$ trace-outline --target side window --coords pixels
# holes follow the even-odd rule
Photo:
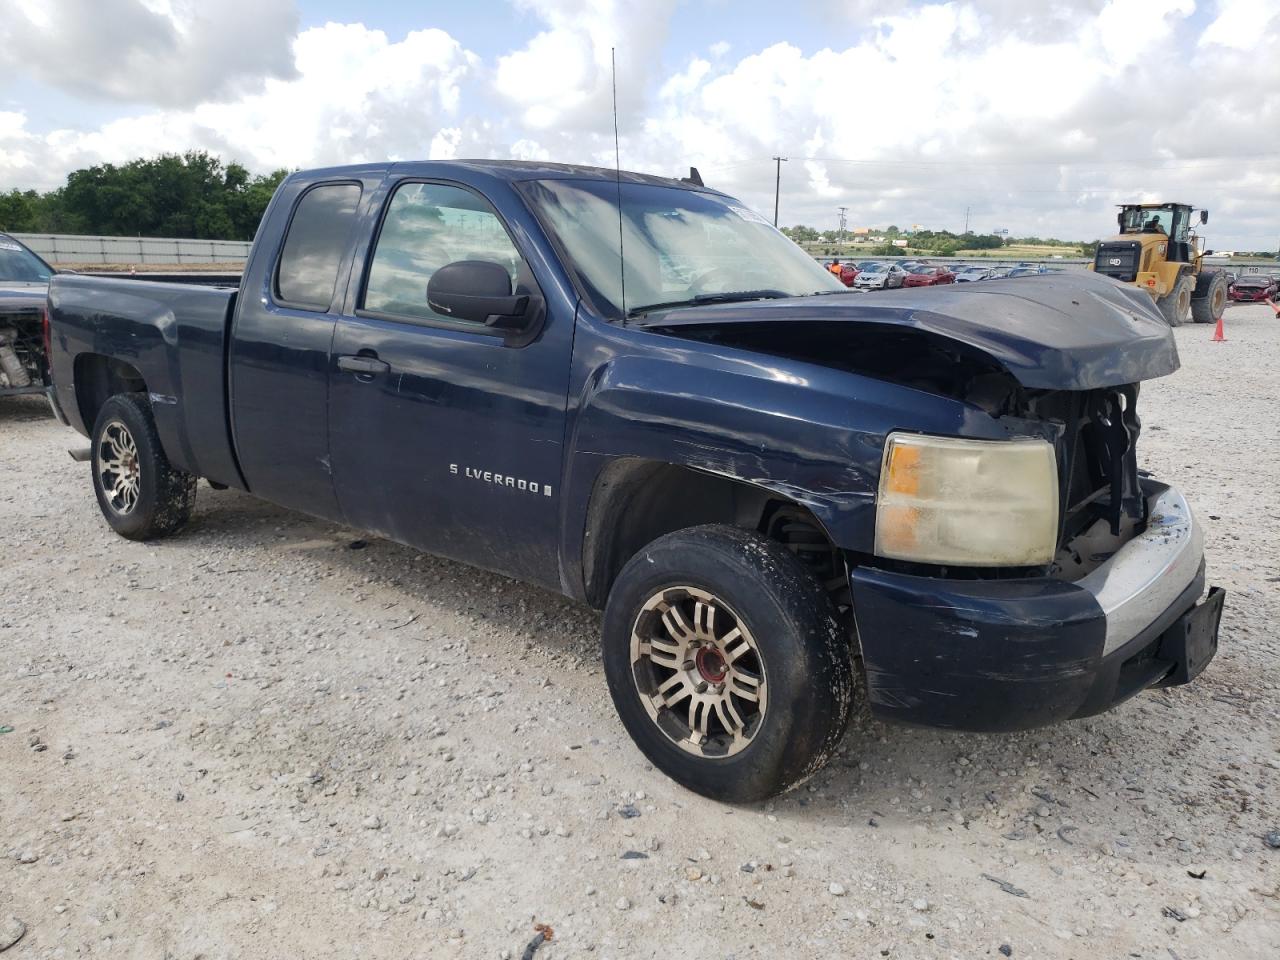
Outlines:
[[[327,311],[333,299],[338,272],[355,222],[361,191],[358,184],[343,183],[317,186],[307,191],[298,203],[288,229],[277,269],[275,294],[280,301],[306,310]]]
[[[427,285],[434,271],[447,264],[464,260],[494,261],[506,268],[515,286],[524,263],[496,213],[482,197],[462,188],[441,184],[406,183],[397,188],[389,203],[370,265],[362,307],[367,311],[421,319],[458,323],[457,319],[435,313],[427,304]]]

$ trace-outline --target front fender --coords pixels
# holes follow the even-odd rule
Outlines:
[[[636,458],[685,467],[748,484],[809,509],[838,548],[869,553],[873,544],[875,499],[885,436],[895,429],[997,439],[1009,437],[1008,427],[975,408],[957,401],[856,374],[719,346],[662,338],[667,344],[659,354],[615,356],[595,369],[579,395],[567,445],[566,504],[577,505],[578,515],[565,517],[565,571],[571,590],[580,586],[586,509],[602,469],[617,458]]]

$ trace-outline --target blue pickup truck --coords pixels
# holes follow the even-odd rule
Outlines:
[[[175,533],[190,517],[198,478],[560,592],[603,610],[603,672],[623,725],[656,767],[693,790],[731,802],[756,800],[803,782],[833,754],[860,699],[884,719],[976,731],[1013,731],[1100,712],[1149,687],[1189,682],[1215,654],[1223,591],[1206,589],[1201,530],[1179,491],[1138,469],[1139,383],[1178,369],[1173,335],[1144,293],[1087,272],[881,294],[853,293],[756,214],[700,182],[545,163],[458,161],[352,166],[298,173],[283,182],[265,214],[238,289],[56,275],[49,293],[54,413],[91,439],[92,480],[104,518],[120,535],[139,540]]]

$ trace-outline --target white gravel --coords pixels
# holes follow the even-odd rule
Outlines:
[[[834,763],[802,790],[758,808],[726,808],[681,790],[649,768],[616,722],[597,661],[597,616],[559,597],[377,540],[353,551],[355,533],[203,485],[191,528],[171,540],[140,546],[114,536],[99,518],[86,468],[64,452],[82,442],[32,401],[0,400],[0,729],[0,825],[0,942],[26,927],[5,957],[519,957],[542,922],[553,929],[536,958],[727,957],[1264,957],[1280,943],[1280,854],[1262,839],[1280,827],[1277,678],[1280,554],[1280,324],[1266,307],[1231,307],[1224,345],[1200,325],[1177,330],[1184,370],[1143,389],[1141,460],[1190,494],[1206,527],[1212,581],[1229,588],[1221,653],[1197,684],[1142,696],[1105,716],[1021,735],[988,737],[886,727],[860,717]]]

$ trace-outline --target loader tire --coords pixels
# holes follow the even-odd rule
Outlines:
[[[1228,286],[1225,275],[1221,270],[1203,271],[1197,279],[1196,287],[1191,303],[1191,314],[1195,323],[1207,324],[1216,323],[1223,315],[1228,297]]]
[[[1180,326],[1188,320],[1191,308],[1193,283],[1192,278],[1183,275],[1179,280],[1172,291],[1157,302],[1159,308],[1167,323],[1172,327]]]

